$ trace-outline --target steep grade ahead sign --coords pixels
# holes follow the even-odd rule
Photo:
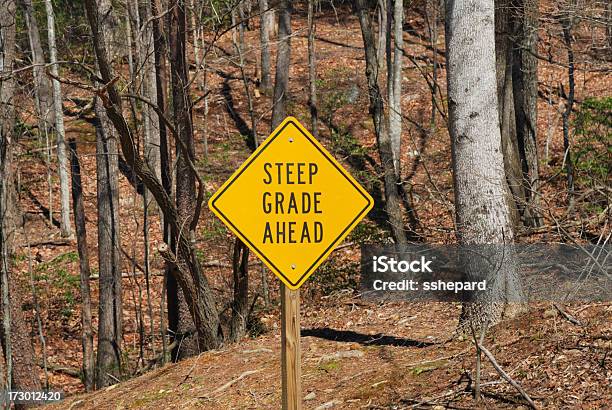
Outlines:
[[[287,117],[261,145],[209,200],[209,208],[292,290],[298,289],[369,211],[373,205],[373,200],[367,192],[295,118]]]

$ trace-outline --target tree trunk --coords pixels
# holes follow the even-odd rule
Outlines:
[[[270,25],[270,17],[274,18],[272,12],[268,11],[268,0],[258,0],[260,12],[260,24],[261,60],[261,88],[264,92],[268,92],[272,89],[270,71],[270,49],[269,45],[270,33],[269,29]]]
[[[94,109],[98,122],[96,129],[96,157],[98,212],[98,246],[99,268],[99,310],[98,345],[96,371],[96,387],[100,388],[116,383],[121,375],[122,321],[122,300],[119,216],[118,161],[117,136],[100,98],[96,97]],[[112,50],[113,41],[116,24],[110,0],[99,0],[96,10],[100,17],[101,41]]]
[[[568,214],[573,210],[574,198],[574,168],[571,154],[570,131],[570,118],[573,111],[575,88],[575,67],[574,54],[572,42],[572,35],[573,23],[571,14],[567,13],[567,15],[561,16],[560,21],[562,28],[564,44],[565,45],[568,58],[568,95],[564,110],[562,113],[563,131],[564,155],[564,162],[566,169],[567,186],[568,196]]]
[[[389,222],[396,244],[401,245],[407,244],[407,239],[405,231],[401,207],[401,198],[399,194],[398,185],[393,160],[393,151],[387,124],[388,119],[384,116],[384,106],[383,99],[378,82],[379,67],[377,58],[371,17],[365,0],[356,0],[355,5],[361,28],[364,45],[366,61],[366,73],[370,102],[370,109],[376,134],[379,154],[384,174],[386,209]]]
[[[276,65],[272,119],[272,130],[287,117],[286,107],[288,99],[289,89],[288,85],[291,49],[291,3],[286,0],[280,0],[278,7],[279,20],[278,23],[278,34],[279,38]]]
[[[155,62],[154,51],[154,41],[153,30],[149,21],[153,16],[150,2],[146,0],[143,9],[144,13],[142,17],[143,24],[139,31],[141,34],[141,56],[144,75],[143,84],[143,95],[154,104],[158,105]],[[157,177],[161,179],[161,164],[159,147],[160,145],[160,120],[152,107],[147,104],[144,105],[145,133],[145,157],[150,166],[154,171]]]
[[[537,227],[543,224],[540,206],[539,158],[537,148],[537,136],[538,58],[536,57],[539,4],[539,0],[513,0],[511,16],[512,22],[512,76],[517,138],[522,170],[525,199],[523,221],[528,226]]]
[[[176,166],[176,203],[179,215],[179,219],[182,226],[189,227],[195,208],[195,178],[189,167],[187,160],[181,152],[180,141],[188,147],[189,155],[193,157],[195,153],[194,148],[191,114],[191,102],[189,98],[189,91],[184,89],[188,82],[188,73],[186,65],[185,32],[186,28],[185,3],[179,0],[169,5],[173,7],[170,15],[169,36],[169,47],[171,54],[170,63],[173,113],[175,126],[181,140],[176,142],[177,161]],[[171,283],[170,291],[176,292],[173,296],[176,300],[173,305],[173,315],[169,321],[170,329],[179,343],[172,353],[172,357],[175,361],[199,354],[197,333],[185,297],[181,288]],[[172,236],[176,237],[176,233]]]
[[[317,100],[316,73],[315,37],[316,26],[314,20],[315,19],[314,12],[314,4],[315,0],[308,0],[308,54],[309,76],[309,97],[308,104],[310,108],[311,120],[311,131],[314,137],[318,139],[318,113]]]
[[[85,0],[86,12],[92,36],[93,46],[101,78],[106,84],[105,92],[100,94],[107,114],[117,132],[124,157],[135,173],[149,190],[164,214],[164,218],[172,229],[176,239],[178,251],[176,255],[165,243],[157,247],[162,257],[176,268],[171,271],[183,291],[198,333],[200,350],[203,351],[219,347],[222,339],[220,331],[218,312],[207,279],[202,273],[190,237],[185,231],[192,232],[196,227],[197,218],[193,218],[192,224],[186,229],[173,200],[153,172],[139,154],[126,118],[122,115],[122,99],[114,83],[116,79],[109,61],[108,55],[100,29],[96,0]],[[197,207],[201,207],[203,195],[201,178],[197,178],[199,186]],[[187,153],[188,149],[181,144],[181,152]],[[183,154],[193,166],[192,157]],[[192,172],[196,172],[192,165]]]
[[[155,63],[155,76],[157,99],[157,104],[161,112],[165,114],[166,110],[166,77],[166,41],[162,24],[163,20],[155,18],[152,22],[153,48]],[[170,164],[171,163],[166,126],[161,115],[158,115],[158,126],[160,139],[159,148],[161,183],[163,191],[168,198],[171,195],[172,187]],[[161,298],[166,300],[166,306],[169,318],[174,314],[173,305],[175,298],[171,300],[171,296],[177,294],[174,290],[178,285],[174,276],[172,276],[170,263],[166,262],[164,270],[164,291],[167,293]],[[172,239],[171,226],[164,212],[162,215],[163,235],[163,239],[165,243],[171,243]],[[164,315],[162,311],[161,327],[162,337],[162,343],[164,352],[163,359],[164,363],[166,359],[166,349],[167,341],[166,334],[167,330],[164,324]],[[161,6],[158,0],[150,0],[151,10],[152,17],[161,14]]]
[[[245,335],[247,327],[248,311],[248,266],[249,250],[240,239],[236,239],[234,243],[233,259],[232,260],[234,287],[234,297],[232,307],[232,312],[230,326],[230,341],[237,342]]]
[[[446,43],[448,72],[449,130],[451,135],[456,215],[459,242],[463,245],[486,244],[502,244],[513,240],[513,230],[506,195],[506,185],[499,122],[496,71],[494,12],[494,0],[447,0],[446,5]],[[482,298],[476,298],[463,305],[460,327],[465,330],[472,326],[479,327],[497,322],[504,314],[509,300],[516,301],[520,298],[520,291],[517,287],[513,253],[508,252],[500,262],[498,254],[494,252],[490,256],[501,263],[497,272],[483,272],[483,264],[467,262],[470,271],[495,283],[494,288]],[[489,274],[496,276],[490,279]]]
[[[188,236],[192,241],[198,216],[197,207],[201,205],[197,203],[195,185],[195,171],[192,167],[195,156],[195,150],[193,134],[192,111],[189,87],[188,67],[186,57],[186,24],[185,5],[183,0],[178,0],[170,4],[171,8],[169,32],[169,47],[171,51],[171,78],[173,111],[177,138],[176,147],[177,157],[176,170],[177,174],[176,189],[176,204],[178,212],[179,225],[188,231]],[[198,335],[197,329],[190,315],[186,295],[182,295],[182,290],[178,291],[179,301],[177,335],[184,337],[177,357],[182,358],[191,356],[201,351],[217,347],[219,342],[218,337],[219,320],[213,297],[207,282],[200,270],[200,265],[194,252],[191,256],[193,268],[192,273],[196,287],[197,304],[201,302],[210,310],[206,313],[212,321],[206,324],[208,335]],[[186,303],[181,306],[183,297]],[[179,233],[175,232],[173,237],[177,237]]]
[[[389,47],[388,52],[388,61],[391,61],[391,48],[393,48],[393,62],[387,67],[388,77],[389,124],[389,133],[393,154],[393,162],[398,182],[401,178],[401,166],[400,162],[401,148],[402,120],[401,98],[402,86],[402,70],[403,48],[403,0],[393,0],[393,47]],[[391,34],[389,31],[388,35],[390,39]],[[388,4],[389,9],[392,4]]]
[[[0,287],[2,295],[1,311],[3,319],[3,325],[0,334],[7,372],[5,390],[40,390],[41,386],[38,374],[38,367],[35,362],[32,342],[29,336],[29,327],[24,317],[21,304],[23,300],[16,278],[12,275],[10,263],[13,246],[13,237],[17,224],[17,204],[13,180],[11,147],[16,139],[14,132],[15,117],[14,94],[14,81],[12,73],[15,56],[15,17],[16,9],[14,0],[0,0],[0,75],[3,79],[0,83]],[[19,405],[14,408],[26,408],[26,405]]]
[[[166,67],[166,41],[160,19],[156,18],[152,20],[152,36],[155,68],[154,70],[155,78],[156,102],[162,114],[166,112],[166,86],[167,82]],[[170,195],[171,189],[170,154],[168,147],[167,130],[162,117],[158,115],[159,147],[160,175],[162,184],[166,193]],[[161,14],[161,7],[158,0],[150,0],[151,12],[152,17]],[[164,218],[164,227],[167,227],[167,222]],[[170,238],[166,234],[163,238]]]
[[[377,61],[378,69],[382,70],[384,67],[386,59],[386,46],[389,33],[388,26],[389,25],[388,18],[388,0],[378,0],[377,5],[378,31],[378,42],[376,46],[377,54]]]
[[[85,213],[83,199],[80,164],[77,151],[77,145],[75,139],[70,139],[69,144],[71,159],[71,171],[73,210],[79,258],[80,278],[81,304],[82,339],[83,359],[82,367],[83,373],[83,381],[87,392],[94,390],[94,371],[95,367],[94,356],[91,304],[91,295],[89,282],[90,274],[90,268],[88,246],[87,242]]]
[[[68,168],[66,152],[65,136],[63,116],[61,85],[57,79],[52,79],[53,89],[53,100],[55,123],[55,130],[57,137],[57,151],[61,196],[61,235],[64,237],[72,237],[72,230],[70,218],[70,192],[68,176]],[[55,20],[52,2],[51,0],[45,0],[47,19],[48,38],[49,48],[50,71],[53,76],[59,77],[59,72],[57,60],[57,51],[55,35]]]
[[[36,98],[36,106],[39,119],[39,137],[42,139],[51,129],[54,123],[54,115],[51,86],[45,72],[45,66],[46,62],[42,45],[38,23],[33,9],[32,0],[21,0],[28,30],[29,41],[32,55],[34,87],[34,91]]]
[[[512,52],[510,38],[510,0],[495,0],[495,36],[496,70],[499,120],[506,178],[507,184],[508,201],[512,223],[514,227],[518,227],[520,215],[524,209],[525,197],[522,180],[522,173],[516,136],[516,127],[514,109],[512,74]]]

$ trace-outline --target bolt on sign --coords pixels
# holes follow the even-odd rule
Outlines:
[[[369,211],[373,205],[373,200],[367,192],[295,118],[288,116],[208,201],[210,209],[292,290],[298,289]]]

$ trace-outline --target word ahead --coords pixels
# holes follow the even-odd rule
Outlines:
[[[210,209],[291,289],[298,289],[369,211],[373,205],[372,197],[342,167],[318,141],[294,118],[288,117],[279,126],[211,198],[209,202]]]

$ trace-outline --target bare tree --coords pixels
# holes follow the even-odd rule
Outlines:
[[[370,111],[374,124],[384,179],[386,210],[394,239],[398,245],[407,245],[407,239],[404,224],[401,205],[401,199],[398,188],[398,181],[394,166],[393,149],[388,128],[388,121],[385,115],[383,97],[378,83],[379,71],[379,66],[377,58],[374,36],[372,28],[372,20],[365,0],[356,0],[355,5],[361,28],[366,58],[366,73],[370,102]]]
[[[198,191],[195,210],[189,226],[185,225],[174,202],[164,187],[141,156],[135,145],[132,132],[122,112],[122,98],[115,85],[117,78],[114,74],[100,29],[98,7],[95,0],[85,0],[87,17],[92,35],[93,46],[101,78],[105,85],[102,90],[96,90],[96,95],[104,101],[104,108],[116,131],[126,161],[154,197],[175,237],[176,245],[176,253],[165,243],[157,247],[160,253],[173,268],[169,270],[182,289],[198,334],[198,343],[200,352],[219,347],[222,340],[218,311],[207,279],[201,269],[190,235],[196,227],[204,197],[203,183],[196,170],[186,145],[179,143],[182,156],[188,163],[198,182]],[[171,135],[180,141],[179,134],[170,121],[162,115],[165,124]],[[180,10],[175,24],[182,20],[184,29],[184,12],[181,20]],[[137,96],[124,96],[124,98],[142,98]],[[178,34],[182,31],[174,27]],[[170,6],[175,11],[174,4]],[[156,110],[160,116],[161,110]]]
[[[564,162],[566,168],[566,172],[568,197],[568,210],[572,212],[574,204],[574,166],[571,153],[570,130],[570,119],[573,109],[575,94],[575,59],[573,45],[572,32],[574,24],[574,17],[571,10],[562,13],[559,19],[562,29],[563,39],[567,54],[568,66],[567,64],[568,88],[568,94],[565,106],[565,110],[562,112],[563,130]]]
[[[36,105],[39,123],[39,136],[43,136],[50,131],[54,123],[54,116],[51,85],[48,78],[45,73],[45,66],[46,62],[40,36],[38,22],[36,18],[31,0],[21,0],[22,5],[28,30],[28,36],[32,55],[34,87],[34,91],[36,99]]]
[[[316,29],[314,12],[315,0],[308,0],[308,55],[309,77],[309,97],[308,104],[310,108],[311,120],[311,131],[316,138],[318,138],[318,115],[317,98],[316,75],[316,65],[315,42],[315,33]]]
[[[154,47],[154,31],[150,21],[153,17],[151,3],[145,0],[143,10],[144,12],[141,19],[141,26],[138,31],[140,35],[142,69],[143,71],[143,96],[149,100],[155,105],[158,105]],[[144,139],[145,157],[158,178],[161,178],[161,164],[159,148],[160,144],[160,121],[156,112],[150,105],[144,104]]]
[[[51,0],[45,0],[47,19],[47,27],[49,51],[50,71],[55,78],[52,79],[53,89],[53,102],[55,122],[55,131],[57,138],[57,153],[60,183],[61,213],[61,232],[63,237],[68,237],[72,236],[72,230],[70,218],[70,192],[68,176],[68,168],[66,152],[64,123],[63,119],[62,94],[60,82],[57,80],[59,73],[55,32],[55,19],[53,7]]]
[[[447,0],[446,5],[446,43],[448,72],[447,76],[449,111],[449,128],[452,145],[455,200],[458,239],[461,244],[502,244],[513,240],[513,228],[506,196],[504,164],[499,123],[495,49],[494,0]],[[509,251],[504,257],[497,272],[497,287],[482,299],[477,299],[463,305],[461,324],[479,326],[499,320],[508,310],[507,300],[518,300],[515,277],[516,273],[512,255]],[[470,267],[486,277],[488,273],[479,271],[484,267],[476,263]]]
[[[71,174],[73,209],[77,242],[77,248],[79,256],[80,279],[81,305],[82,340],[83,360],[82,366],[83,374],[83,380],[86,390],[90,391],[94,389],[95,363],[94,357],[92,317],[91,308],[91,295],[89,282],[91,273],[90,270],[89,255],[87,239],[85,213],[83,199],[82,183],[80,162],[78,157],[76,140],[70,138],[69,143],[71,163]]]
[[[539,197],[540,193],[539,158],[537,148],[537,113],[538,79],[537,37],[539,9],[539,0],[513,0],[511,4],[512,38],[512,78],[515,116],[516,120],[516,131],[524,185],[525,197],[523,220],[527,226],[537,227],[542,225],[542,220]]]
[[[196,204],[196,198],[195,175],[190,167],[190,161],[195,157],[195,148],[194,144],[191,105],[189,94],[189,81],[186,57],[186,16],[185,3],[179,0],[169,3],[170,11],[169,40],[172,99],[173,112],[177,133],[176,150],[177,154],[176,173],[176,203],[181,224],[192,239],[193,232],[191,228],[193,220]],[[199,353],[199,348],[196,328],[189,312],[189,307],[181,288],[175,285],[176,293],[176,308],[174,320],[170,320],[170,328],[174,333],[179,343],[173,354],[175,360],[192,356]],[[181,150],[181,145],[185,146],[187,150]]]
[[[246,246],[240,239],[236,238],[234,245],[232,263],[234,286],[234,296],[232,306],[232,313],[230,321],[230,333],[229,337],[230,341],[235,342],[239,341],[246,333],[248,314],[248,287],[249,281],[248,268],[249,250]]]
[[[260,16],[260,31],[261,53],[260,60],[261,58],[261,87],[264,92],[268,92],[272,89],[270,71],[270,48],[269,44],[270,40],[270,31],[271,22],[273,25],[274,19],[274,13],[269,10],[268,1],[266,0],[258,0]]]
[[[122,295],[119,218],[118,163],[117,137],[112,123],[108,117],[102,101],[98,96],[94,103],[95,114],[98,122],[96,128],[96,154],[98,218],[99,299],[98,345],[96,369],[96,387],[100,388],[117,382],[121,374],[121,357],[123,324],[122,311]],[[110,0],[99,0],[94,10],[99,16],[100,41],[113,51],[115,33],[117,25]]]
[[[289,96],[289,90],[288,86],[291,49],[291,2],[285,0],[281,0],[278,6],[278,33],[279,39],[276,66],[273,103],[272,120],[272,128],[281,123],[287,115],[286,107]]]
[[[0,140],[0,288],[2,296],[1,310],[3,326],[0,335],[6,366],[6,390],[40,390],[41,387],[31,339],[29,333],[29,327],[25,319],[21,305],[23,300],[17,280],[12,274],[10,263],[18,214],[12,167],[12,146],[17,138],[14,134],[15,116],[13,66],[15,59],[15,17],[16,9],[14,0],[0,0],[0,79]],[[25,405],[17,405],[16,408],[25,408]]]
[[[391,4],[393,7],[392,19],[388,19],[389,22],[393,21],[393,41],[391,41],[391,32],[388,33],[387,60],[388,61],[387,74],[387,96],[389,108],[389,136],[392,146],[394,167],[398,181],[401,177],[401,164],[400,160],[401,152],[402,114],[401,104],[402,82],[403,39],[403,0],[395,0],[386,6],[391,10]],[[391,63],[391,52],[393,49],[393,59]]]
[[[495,0],[495,36],[496,70],[499,120],[502,144],[505,172],[507,184],[506,190],[508,194],[507,199],[511,213],[512,224],[517,228],[520,221],[520,213],[525,202],[525,191],[523,185],[521,164],[516,136],[516,126],[514,108],[512,73],[512,45],[510,39],[510,0]]]

